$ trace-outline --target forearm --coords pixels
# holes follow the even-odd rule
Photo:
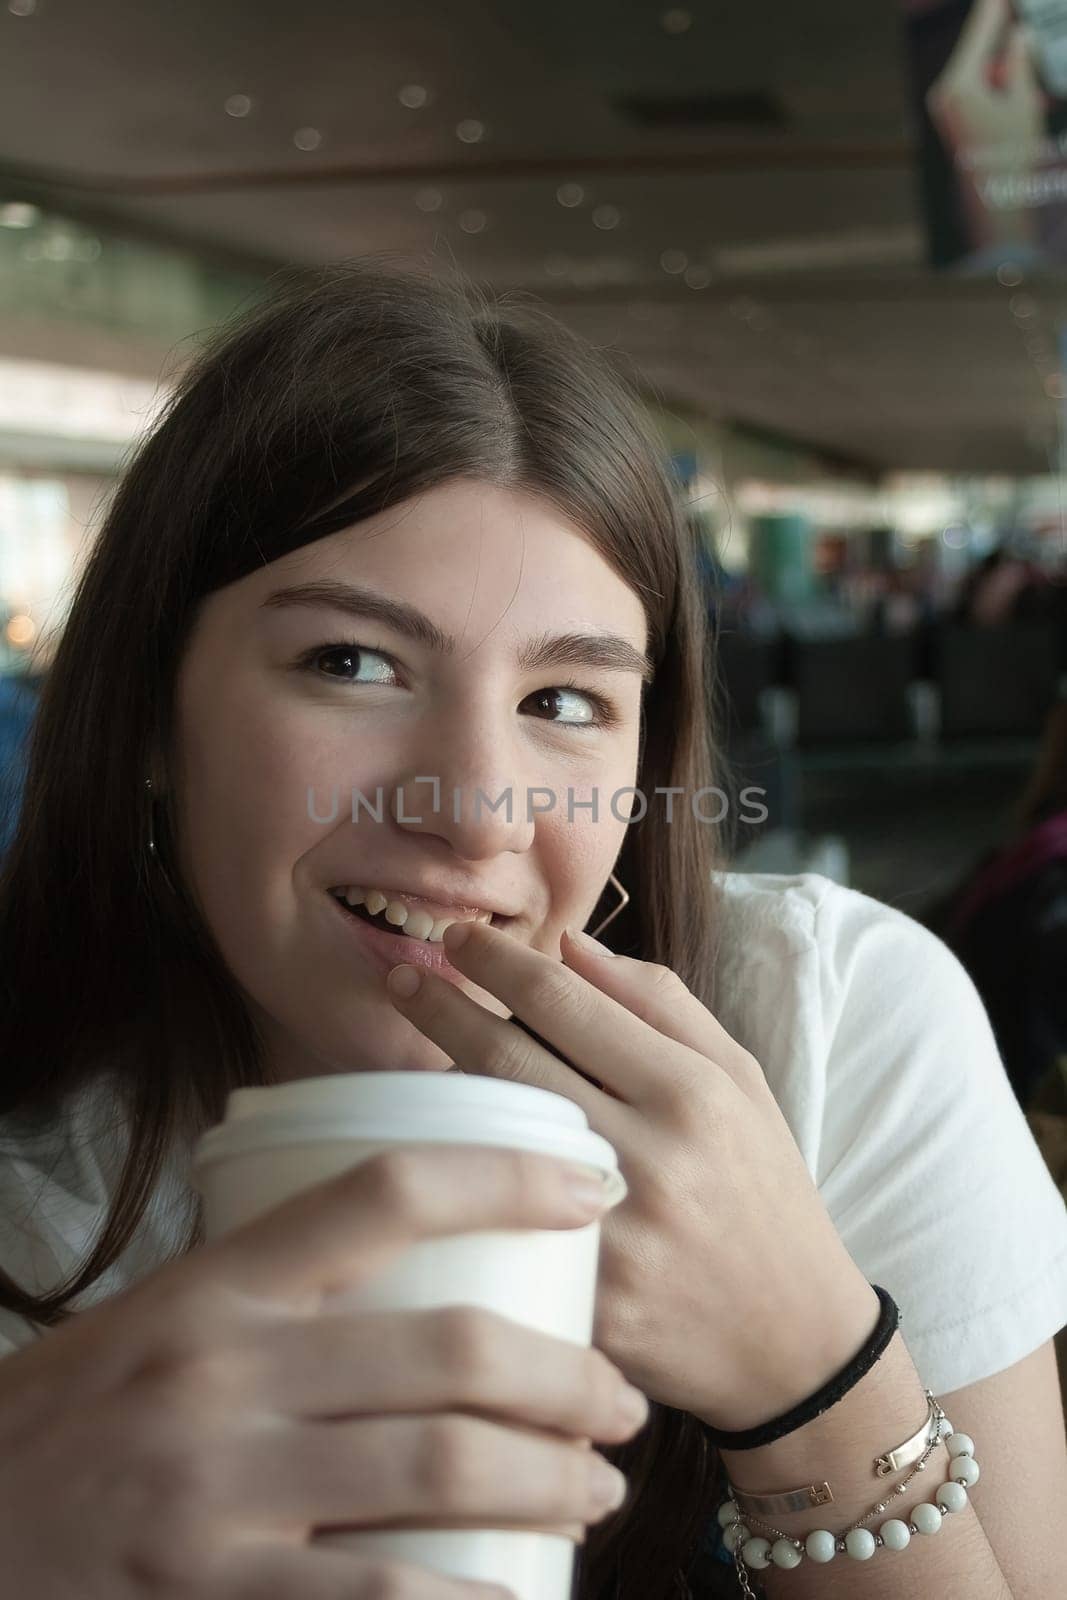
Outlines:
[[[739,1493],[776,1493],[827,1480],[835,1497],[830,1505],[767,1519],[783,1534],[800,1540],[819,1527],[838,1536],[882,1502],[886,1509],[863,1523],[873,1534],[890,1517],[908,1522],[914,1505],[933,1500],[937,1489],[948,1478],[949,1456],[942,1442],[900,1496],[892,1491],[913,1468],[904,1468],[880,1480],[873,1472],[874,1457],[920,1429],[926,1409],[922,1382],[899,1331],[867,1375],[829,1411],[773,1444],[741,1452],[721,1451],[729,1481]],[[961,1512],[948,1513],[939,1532],[913,1535],[903,1552],[880,1548],[865,1562],[840,1552],[829,1563],[819,1564],[805,1556],[796,1569],[749,1570],[753,1591],[762,1587],[769,1600],[909,1600],[916,1595],[967,1595],[976,1600],[1011,1600],[1011,1592],[983,1531],[978,1513],[970,1502]],[[753,1534],[774,1542],[775,1534],[743,1518]],[[982,1495],[979,1483],[970,1494]],[[976,1455],[984,1442],[976,1439]]]

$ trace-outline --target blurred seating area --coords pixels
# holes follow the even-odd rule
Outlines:
[[[819,527],[798,486],[795,510],[757,510],[750,516],[744,569],[708,562],[706,591],[719,689],[718,740],[732,791],[763,788],[767,819],[755,823],[736,805],[728,844],[735,866],[764,871],[823,871],[921,917],[1002,833],[1012,804],[1037,755],[1051,713],[1067,689],[1067,568],[1061,538],[989,519],[980,528],[953,521],[923,537],[905,537],[891,526],[840,532]]]

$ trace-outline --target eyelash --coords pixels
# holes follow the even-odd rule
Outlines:
[[[558,726],[578,732],[609,729],[617,726],[621,718],[614,704],[604,696],[572,680],[550,685],[549,688],[576,692],[591,703],[594,711],[593,720],[585,723],[571,723],[546,719]],[[297,665],[311,670],[322,655],[338,650],[345,650],[376,655],[389,662],[395,672],[398,665],[387,652],[369,647],[354,640],[336,640],[331,642],[311,647],[298,658]],[[534,693],[547,693],[548,689]]]

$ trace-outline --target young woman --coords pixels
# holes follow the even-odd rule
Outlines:
[[[4,1360],[0,1361],[0,1546],[17,1593],[211,1597],[459,1596],[485,1591],[412,1568],[379,1571],[310,1539],[314,1528],[428,1516],[593,1525],[580,1557],[580,1600],[656,1600],[696,1592],[881,1597],[914,1592],[1038,1600],[1060,1580],[1052,1526],[1067,1484],[1052,1336],[1067,1318],[1067,1219],[1006,1079],[974,987],[942,943],[903,915],[819,877],[751,878],[722,870],[703,607],[684,521],[656,440],[615,367],[540,311],[368,262],[296,282],[199,362],[125,476],[81,580],[34,728],[22,817],[0,884]],[[453,1147],[371,1164],[206,1247],[187,1170],[191,1146],[237,1086],[372,1069],[444,1070],[456,1065],[567,1094],[617,1149],[630,1194],[604,1221],[594,1350],[579,1352],[499,1319],[413,1314],[378,1322],[328,1313],[325,1289],[366,1276],[413,1237],[479,1227],[577,1225],[557,1164]],[[927,1388],[981,1454],[982,1483],[938,1539],[911,1533],[912,1484],[893,1532],[834,1543],[895,1489],[871,1458],[897,1449],[902,1482],[929,1456],[927,1501],[953,1470]],[[626,1475],[625,1506],[593,1498],[591,1465],[602,1454]],[[780,1509],[773,1494],[829,1482],[816,1512]],[[652,1403],[647,1424],[623,1412],[624,1378]],[[747,1501],[745,1536],[720,1508],[731,1490]]]

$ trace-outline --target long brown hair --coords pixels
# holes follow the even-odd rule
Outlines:
[[[672,967],[707,1005],[714,1004],[716,837],[685,803],[675,805],[671,827],[656,820],[651,796],[658,785],[692,793],[716,781],[710,730],[713,674],[692,537],[658,437],[621,369],[534,304],[511,296],[493,301],[469,283],[373,259],[287,278],[251,317],[226,330],[191,368],[125,474],[84,568],[42,694],[31,741],[21,820],[0,874],[0,1116],[53,1108],[109,1070],[131,1131],[124,1164],[99,1234],[76,1271],[49,1293],[34,1295],[0,1276],[0,1304],[44,1326],[56,1325],[125,1248],[141,1222],[173,1139],[196,1134],[221,1117],[229,1090],[266,1081],[257,1035],[214,941],[181,884],[164,813],[155,822],[160,850],[178,892],[171,897],[146,852],[145,774],[169,770],[175,678],[199,600],[263,564],[457,476],[538,493],[584,532],[644,602],[655,676],[645,695],[638,783],[649,798],[648,821],[629,827],[616,869],[633,899],[606,936],[614,947]],[[625,1510],[592,1531],[581,1553],[580,1600],[662,1600],[689,1593],[683,1573],[723,1486],[719,1460],[694,1417],[657,1403],[641,1436],[609,1453],[631,1481]],[[203,1240],[199,1220],[183,1249]],[[608,889],[597,918],[615,903]]]

